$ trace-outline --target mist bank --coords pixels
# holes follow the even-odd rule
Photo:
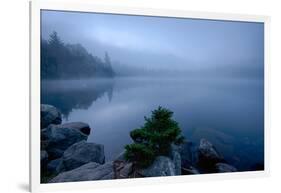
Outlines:
[[[259,79],[264,80],[264,70],[263,65],[255,65],[256,61],[252,61],[248,62],[239,62],[238,64],[226,65],[219,65],[215,68],[202,67],[198,68],[196,67],[192,68],[190,64],[185,65],[188,67],[181,69],[174,68],[174,70],[171,64],[171,69],[155,68],[152,63],[151,68],[147,67],[139,67],[132,65],[122,64],[118,62],[112,64],[113,69],[116,77],[158,77],[160,78],[169,77],[173,78],[174,77],[198,78],[206,79],[213,78],[217,79],[220,78],[232,78],[255,79]],[[253,63],[249,65],[249,63]]]
[[[168,55],[164,56],[160,55],[157,58],[153,57],[147,57],[145,63],[141,54],[132,61],[131,61],[129,53],[127,59],[123,59],[116,57],[113,62],[107,51],[104,51],[104,57],[103,59],[95,55],[95,52],[90,52],[80,44],[72,44],[63,42],[60,38],[58,34],[54,31],[47,40],[43,39],[41,41],[41,75],[42,79],[81,79],[102,78],[125,77],[177,77],[200,78],[240,78],[263,79],[264,75],[263,59],[240,59],[236,61],[226,60],[222,62],[219,58],[216,64],[206,61],[201,63],[181,60],[173,56]],[[112,55],[117,55],[113,53]]]

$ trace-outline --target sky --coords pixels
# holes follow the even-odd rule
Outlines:
[[[142,67],[154,69],[200,70],[211,70],[209,71],[224,70],[249,71],[254,71],[261,75],[263,70],[264,50],[264,23],[226,21],[195,19],[172,18],[124,15],[93,13],[51,11],[43,10],[41,13],[41,32],[42,38],[47,39],[52,31],[57,31],[58,34],[65,43],[79,43],[85,47],[89,52],[96,56],[103,57],[105,52],[108,52],[112,60],[129,66]]]

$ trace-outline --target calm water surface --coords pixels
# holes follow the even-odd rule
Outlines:
[[[174,113],[174,118],[179,124],[186,138],[196,144],[203,137],[208,139],[216,146],[219,151],[223,153],[227,160],[233,164],[241,170],[249,170],[253,165],[263,163],[264,127],[264,110],[263,81],[259,80],[237,79],[195,79],[173,78],[164,79],[158,78],[113,78],[115,79],[48,81],[42,81],[42,93],[41,98],[42,102],[53,105],[60,109],[63,115],[63,122],[82,121],[88,123],[93,129],[87,141],[103,144],[105,148],[106,159],[110,160],[117,156],[131,140],[129,136],[130,131],[143,125],[144,121],[144,116],[149,116],[151,111],[159,106],[161,106],[171,109]]]

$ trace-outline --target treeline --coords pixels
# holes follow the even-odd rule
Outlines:
[[[41,79],[76,79],[83,78],[106,77],[113,77],[115,73],[114,72],[111,65],[111,61],[109,56],[106,52],[104,59],[100,59],[100,58],[89,53],[82,45],[78,44],[65,44],[58,36],[57,32],[53,32],[49,37],[48,41],[43,39],[41,41]]]

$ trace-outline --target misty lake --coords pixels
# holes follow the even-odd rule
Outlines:
[[[226,159],[235,165],[239,170],[247,170],[256,164],[263,163],[264,127],[264,108],[263,81],[255,79],[198,79],[176,78],[137,78],[120,78],[89,80],[43,80],[41,83],[41,103],[51,104],[57,107],[63,113],[63,122],[81,121],[89,124],[92,129],[88,141],[103,144],[105,148],[106,161],[114,158],[123,150],[125,145],[131,143],[129,133],[130,131],[143,125],[144,121],[144,116],[150,116],[152,110],[160,106],[168,108],[174,112],[174,119],[179,122],[180,127],[187,140],[197,143],[202,138],[206,138],[212,142],[217,148],[221,152],[225,155]]]

